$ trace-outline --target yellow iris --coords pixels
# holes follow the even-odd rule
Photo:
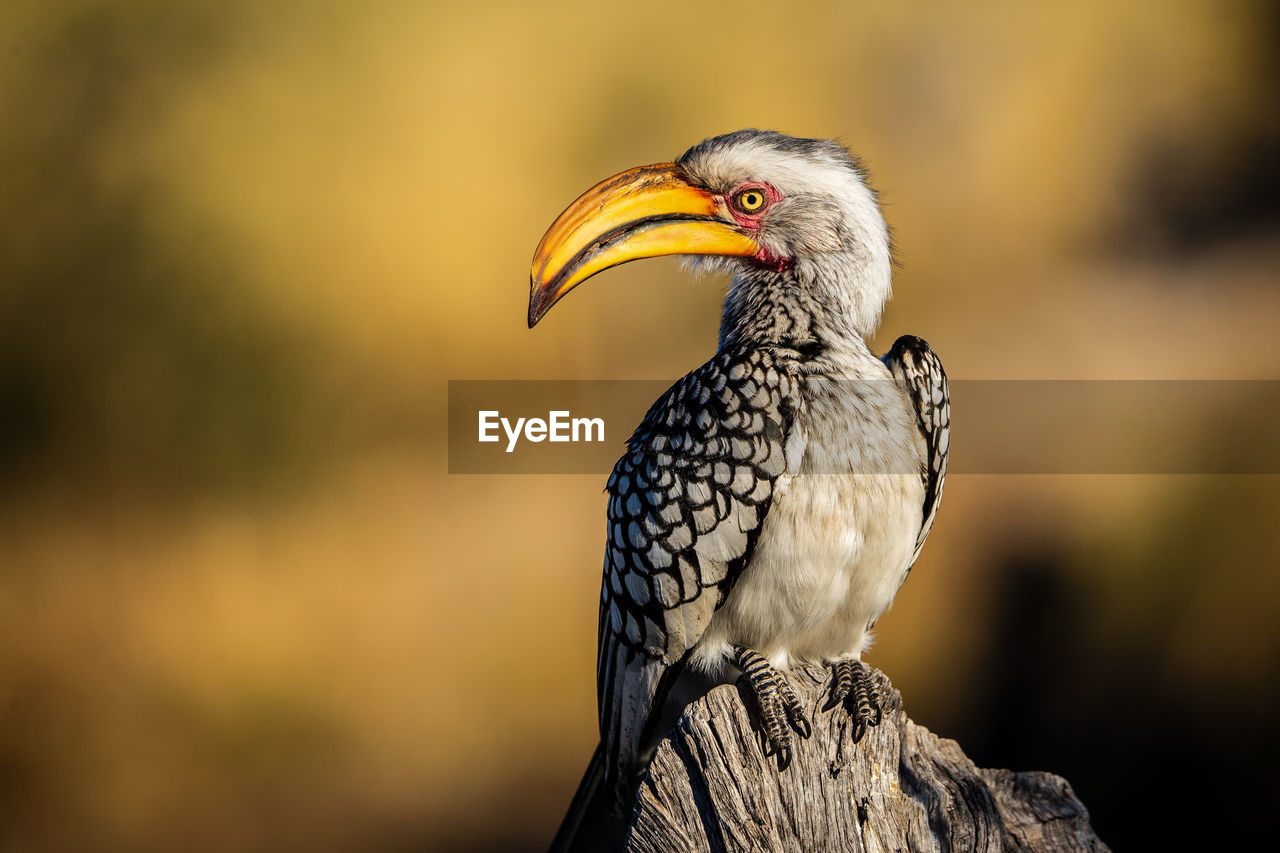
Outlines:
[[[745,212],[754,212],[762,208],[765,202],[765,197],[763,192],[759,190],[745,190],[737,195],[735,200],[739,209]]]

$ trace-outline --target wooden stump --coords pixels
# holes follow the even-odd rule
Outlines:
[[[756,736],[757,727],[736,688],[725,684],[688,707],[661,745],[641,787],[625,850],[649,853],[680,851],[813,851],[1108,851],[1094,833],[1086,810],[1063,778],[1050,774],[978,769],[954,741],[937,737],[905,716],[901,696],[881,672],[872,671],[884,718],[856,746],[852,741],[850,716],[841,709],[824,713],[829,672],[817,667],[792,672],[788,678],[803,701],[813,723],[813,737],[796,742],[792,764],[780,773],[772,759],[763,757]]]

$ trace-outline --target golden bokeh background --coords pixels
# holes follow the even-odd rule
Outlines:
[[[675,378],[710,355],[718,322],[719,282],[689,283],[674,262],[630,264],[581,289],[532,333],[525,329],[528,260],[544,228],[582,189],[617,170],[674,157],[703,137],[749,125],[844,140],[869,163],[903,262],[877,347],[908,331],[930,340],[954,378],[1274,379],[1280,369],[1280,17],[1269,2],[986,3],[486,3],[17,0],[0,8],[0,850],[540,849],[550,837],[594,743],[594,627],[603,534],[603,476],[449,476],[446,467],[446,381],[489,378]],[[961,742],[979,763],[1066,774],[1115,849],[1150,849],[1185,838],[1185,809],[1237,812],[1229,830],[1245,840],[1277,792],[1260,756],[1276,756],[1280,690],[1280,481],[1270,476],[969,476],[953,477],[930,544],[880,631],[871,660],[895,678],[915,719]],[[1205,429],[1204,458],[1221,451]]]

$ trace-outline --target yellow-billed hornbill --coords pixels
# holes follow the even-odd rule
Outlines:
[[[716,355],[680,380],[652,406],[608,480],[608,529],[600,612],[597,674],[601,743],[561,836],[572,835],[575,815],[599,789],[616,812],[630,801],[654,748],[689,697],[740,674],[759,700],[765,746],[785,768],[793,748],[791,729],[807,737],[810,723],[783,673],[794,662],[822,662],[834,669],[829,708],[841,705],[853,716],[856,741],[880,716],[862,660],[873,624],[891,603],[930,531],[943,487],[948,449],[948,387],[940,362],[924,340],[904,335],[882,359],[867,348],[892,288],[889,231],[858,162],[838,143],[747,129],[703,141],[674,162],[640,167],[610,178],[582,195],[550,227],[534,257],[528,320],[532,328],[562,296],[595,273],[634,259],[666,255],[703,256],[732,270]]]

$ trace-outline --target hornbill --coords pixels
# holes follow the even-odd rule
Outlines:
[[[922,339],[905,335],[880,359],[864,340],[875,331],[892,286],[889,231],[860,165],[839,143],[748,129],[704,140],[674,162],[639,167],[609,178],[583,194],[549,228],[533,258],[528,323],[531,328],[570,290],[606,268],[640,258],[684,254],[732,271],[715,356],[674,384],[649,410],[608,479],[608,520],[599,623],[597,684],[601,742],[553,848],[602,847],[599,832],[618,832],[655,747],[686,703],[715,684],[738,679],[756,699],[763,747],[785,770],[794,749],[793,732],[807,738],[811,724],[784,674],[792,663],[822,662],[834,671],[826,709],[842,708],[853,717],[854,741],[879,721],[878,701],[861,658],[877,618],[886,610],[919,554],[937,511],[945,477],[949,424],[949,390],[939,359]],[[573,840],[585,821],[613,828],[591,830],[593,841]]]

